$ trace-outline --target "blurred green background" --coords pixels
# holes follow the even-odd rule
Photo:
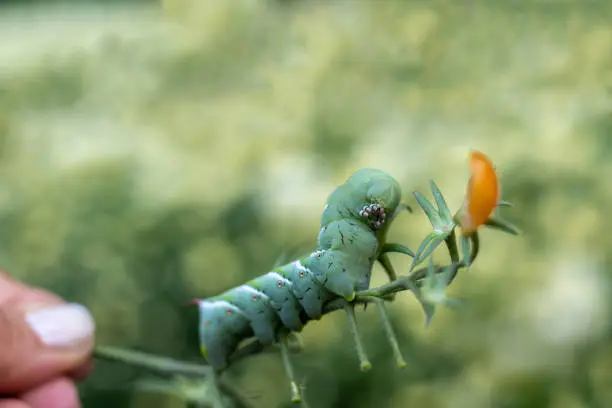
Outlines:
[[[294,360],[311,407],[583,408],[612,406],[612,328],[611,324],[612,208],[612,5],[610,1],[276,1],[166,0],[162,2],[15,2],[0,7],[0,264],[14,275],[89,306],[97,319],[99,342],[198,362],[197,312],[184,306],[190,298],[210,296],[267,271],[283,251],[313,246],[325,197],[359,167],[383,168],[399,180],[410,204],[414,189],[429,195],[427,180],[435,179],[454,211],[461,203],[468,175],[466,163],[469,147],[484,151],[495,161],[501,177],[503,197],[516,205],[503,213],[525,232],[520,238],[484,230],[481,255],[469,272],[459,276],[449,292],[469,301],[465,309],[440,310],[428,330],[416,299],[405,293],[390,306],[409,367],[397,371],[374,308],[358,313],[374,370],[362,374],[341,312],[309,325],[303,334],[306,350]],[[81,388],[84,407],[183,407],[178,398],[132,389],[141,372],[117,364],[101,363]],[[264,354],[241,362],[228,373],[258,407],[288,407],[289,394],[278,354]],[[401,215],[389,236],[415,249],[430,227],[423,213]],[[393,257],[399,272],[408,270],[410,258]],[[377,265],[373,285],[387,279]],[[436,260],[448,259],[440,250]]]

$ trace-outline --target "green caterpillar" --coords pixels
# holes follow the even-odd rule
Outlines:
[[[284,335],[291,332],[300,332],[309,320],[317,320],[322,316],[324,305],[332,299],[346,299],[347,314],[354,324],[354,314],[351,302],[355,297],[355,292],[369,288],[373,264],[378,260],[392,281],[396,276],[387,257],[387,252],[398,252],[414,256],[409,249],[398,244],[386,244],[386,233],[391,222],[402,209],[411,209],[401,203],[402,193],[398,182],[384,171],[373,169],[361,169],[356,172],[342,185],[336,188],[328,198],[323,212],[316,250],[309,255],[273,269],[265,274],[214,297],[197,301],[200,313],[200,341],[202,354],[213,368],[220,370],[228,366],[230,357],[237,349],[242,340],[254,337],[264,346],[276,343],[284,344]],[[367,364],[362,362],[362,368],[367,369]],[[357,343],[358,353],[361,345]]]

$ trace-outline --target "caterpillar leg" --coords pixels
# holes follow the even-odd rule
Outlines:
[[[385,302],[381,299],[377,298],[373,298],[373,300],[377,305],[378,310],[385,329],[386,334],[394,355],[396,363],[399,368],[405,368],[407,364],[406,363],[399,348],[399,343],[397,340],[393,327],[392,327],[387,308]]]
[[[354,307],[355,307],[354,303],[346,302],[344,307],[347,317],[349,325],[349,328],[353,337],[356,349],[360,363],[360,367],[361,371],[366,372],[370,370],[372,366],[366,354],[359,331],[355,314]]]
[[[282,334],[280,341],[281,354],[286,375],[289,381],[290,385],[291,398],[292,402],[297,403],[301,402],[302,400],[300,392],[300,388],[295,378],[295,373],[293,365],[290,358],[290,346],[288,343],[288,339],[287,334]]]

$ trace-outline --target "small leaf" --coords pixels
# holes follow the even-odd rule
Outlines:
[[[436,203],[440,217],[446,223],[452,222],[452,217],[451,212],[447,205],[445,200],[441,192],[433,180],[430,180],[430,187]]]
[[[505,232],[512,235],[520,235],[520,232],[517,227],[516,227],[509,222],[499,217],[492,216],[484,223],[487,227]]]
[[[427,274],[423,284],[422,293],[423,302],[425,306],[424,308],[426,315],[426,326],[429,326],[435,313],[436,305],[442,302],[445,298],[445,290],[446,284],[440,281],[440,277],[436,276],[436,268],[433,262],[433,257],[429,257],[430,261],[427,268]]]
[[[470,257],[470,264],[473,263],[477,256],[479,252],[479,237],[478,232],[476,232],[472,234],[471,233],[472,249]]]
[[[435,304],[425,303],[422,305],[426,315],[426,321],[424,326],[429,327],[433,318],[435,314],[435,308],[436,310]]]
[[[443,268],[443,272],[439,273],[439,278],[441,282],[443,282],[444,286],[447,287],[450,283],[452,279],[453,275],[453,267],[448,265],[444,267]]]
[[[401,244],[397,243],[385,243],[382,248],[381,250],[381,254],[382,254],[390,252],[394,252],[404,254],[409,256],[413,258],[415,257],[415,254],[407,247]]]
[[[423,252],[423,253],[418,256],[419,260],[423,260],[431,255],[431,253],[445,240],[440,237],[440,236],[436,234],[435,238],[434,238]]]
[[[433,280],[435,278],[436,268],[433,259],[433,257],[430,257],[427,269],[427,275],[425,276],[431,280]]]
[[[420,245],[414,258],[411,266],[410,271],[412,271],[416,266],[422,262],[421,254],[425,249],[427,246],[437,235],[435,232],[430,232],[425,238]]]
[[[426,317],[426,321],[425,323],[426,327],[429,326],[435,312],[435,306],[428,303],[424,300],[422,291],[416,283],[409,279],[406,280],[406,285],[409,290],[412,291],[422,308],[424,312]]]
[[[422,301],[425,306],[424,308],[426,315],[426,325],[429,325],[433,317],[437,305],[441,305],[453,308],[459,307],[463,302],[459,300],[446,297],[447,288],[452,276],[452,270],[449,266],[443,267],[442,271],[438,273],[433,261],[433,257],[430,257],[430,261],[428,267],[427,274],[421,291]]]
[[[393,221],[401,212],[405,210],[409,212],[409,213],[413,213],[413,210],[408,204],[404,203],[400,203],[396,208],[395,210],[387,220],[386,222],[389,223]]]
[[[397,208],[396,211],[397,212],[404,210],[409,211],[407,212],[412,213],[414,212],[412,208],[408,204],[404,203],[400,203]]]
[[[464,300],[452,298],[445,298],[442,303],[442,305],[448,308],[453,309],[457,309],[461,307],[465,306],[466,302]]]
[[[497,205],[499,207],[512,207],[515,206],[511,203],[506,201],[500,200]]]
[[[436,306],[444,297],[444,289],[439,287],[439,283],[436,274],[436,268],[433,262],[433,257],[429,257],[430,261],[427,268],[427,273],[422,290],[423,306],[426,316],[426,320],[425,324],[427,328],[433,319],[436,310]]]
[[[442,222],[438,213],[431,203],[421,194],[418,192],[414,192],[413,194],[420,205],[423,209],[431,223],[434,228]]]
[[[441,243],[447,240],[450,235],[454,233],[454,226],[450,228],[444,227],[439,229],[434,226],[435,230],[427,235],[420,245],[417,251],[412,264],[410,270],[411,271],[433,252]]]
[[[462,235],[460,241],[461,250],[463,257],[463,261],[466,266],[466,270],[469,270],[469,266],[471,265],[471,251],[469,237],[465,235]]]
[[[442,268],[443,272],[438,273],[435,265],[433,261],[433,257],[429,257],[429,263],[427,269],[427,273],[425,282],[424,287],[431,291],[435,291],[435,294],[436,295],[444,294],[444,289],[448,286],[449,278],[449,268]],[[434,295],[433,299],[440,299]],[[436,303],[438,301],[433,301]],[[434,292],[430,293],[434,294]]]

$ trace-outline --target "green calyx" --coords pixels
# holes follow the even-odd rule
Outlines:
[[[468,234],[462,235],[460,241],[461,251],[463,258],[463,262],[468,269],[478,254],[480,242],[478,232],[478,231]],[[483,226],[515,236],[521,235],[519,229],[511,223],[497,214],[492,214],[487,220]],[[496,207],[513,207],[513,204],[506,201],[500,200]],[[458,213],[455,217],[456,221],[458,218]]]
[[[437,206],[435,206],[424,197],[421,193],[417,192],[413,193],[417,201],[422,208],[429,220],[434,230],[427,235],[418,248],[410,269],[411,273],[416,266],[420,264],[443,242],[449,240],[450,237],[454,237],[454,230],[457,224],[453,218],[444,198],[438,187],[432,179],[429,184]],[[449,251],[453,251],[450,244]],[[456,253],[456,246],[454,252]]]

